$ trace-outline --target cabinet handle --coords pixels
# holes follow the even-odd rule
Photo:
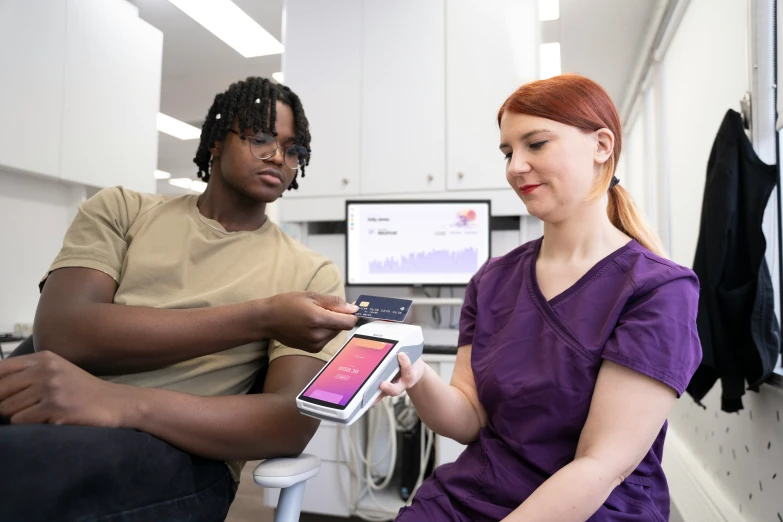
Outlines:
[[[460,180],[464,178],[464,173],[462,172],[457,172],[457,176]]]
[[[343,178],[342,181],[343,185],[345,185],[349,184],[349,181],[351,181],[347,178]]]
[[[429,174],[428,176],[427,174],[427,180],[428,182],[432,182],[434,179],[433,175]]]

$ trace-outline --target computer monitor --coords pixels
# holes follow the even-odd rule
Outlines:
[[[490,256],[490,200],[392,201],[367,201],[355,200],[346,202],[347,239],[346,244],[346,283],[350,285],[390,285],[451,286],[465,285]]]

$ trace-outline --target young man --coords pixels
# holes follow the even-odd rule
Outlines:
[[[263,78],[247,78],[217,95],[204,123],[195,162],[208,186],[202,196],[169,197],[136,193],[120,188],[106,189],[84,203],[66,235],[62,249],[44,280],[34,328],[36,354],[0,361],[0,412],[12,424],[0,427],[0,520],[109,520],[116,521],[223,520],[234,495],[242,461],[301,453],[318,426],[318,421],[299,415],[294,398],[343,342],[340,332],[354,327],[356,306],[346,304],[339,273],[332,262],[296,243],[265,216],[265,206],[296,186],[299,171],[303,175],[311,153],[308,123],[297,95]],[[264,388],[251,390],[255,382]]]

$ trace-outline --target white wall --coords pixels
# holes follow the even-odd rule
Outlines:
[[[621,155],[622,172],[619,165],[617,175],[639,208],[646,213],[648,212],[645,196],[645,188],[649,174],[645,167],[645,116],[644,111],[640,111],[628,131],[623,144],[623,151]]]
[[[662,86],[666,94],[666,105],[664,109],[665,127],[658,130],[669,156],[669,200],[672,211],[671,244],[671,257],[675,261],[688,267],[693,263],[700,221],[701,203],[709,154],[720,124],[728,108],[739,110],[739,101],[749,87],[746,44],[748,23],[747,0],[692,0],[661,65]]]
[[[0,332],[11,332],[15,323],[32,323],[38,299],[38,283],[60,249],[65,232],[76,212],[78,205],[86,196],[86,187],[66,184],[54,180],[0,170]]]
[[[659,142],[655,147],[658,155],[653,179],[656,187],[667,186],[663,181],[668,177],[668,213],[658,224],[669,222],[670,257],[681,265],[692,266],[699,232],[701,209],[709,153],[720,124],[728,108],[739,110],[739,100],[749,88],[747,40],[748,36],[748,0],[691,0],[667,51],[650,84],[655,91],[651,106],[656,122],[653,128]],[[783,520],[783,426],[780,422],[780,414],[783,409],[783,392],[765,385],[759,394],[748,392],[743,400],[745,410],[731,415],[720,411],[720,382],[716,384],[704,401],[705,409],[696,406],[688,395],[680,399],[670,417],[672,438],[682,442],[704,472],[700,487],[720,500],[722,511],[727,520],[764,521]],[[630,131],[634,144],[639,131],[635,125]],[[632,163],[636,165],[636,147],[632,146]]]
[[[736,414],[730,414],[720,411],[720,386],[716,385],[703,401],[706,409],[699,408],[688,396],[678,402],[669,418],[673,433],[684,442],[705,472],[704,488],[714,491],[715,497],[724,499],[725,505],[722,510],[729,520],[742,520],[748,522],[762,522],[779,520],[778,515],[783,516],[783,425],[780,420],[783,413],[783,390],[764,385],[759,393],[748,392],[743,399],[744,409]]]

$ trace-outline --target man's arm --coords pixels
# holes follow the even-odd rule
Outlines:
[[[299,414],[294,398],[324,365],[323,361],[309,356],[284,356],[271,361],[262,394],[237,396],[205,397],[158,389],[142,388],[108,382],[93,376],[57,355],[47,352],[37,354],[0,361],[0,415],[9,416],[12,424],[35,424],[42,423],[135,428],[158,437],[190,453],[219,460],[250,460],[298,454],[302,452],[317,428],[320,421]]]
[[[152,434],[187,452],[219,460],[254,460],[301,454],[319,426],[319,420],[301,415],[296,406],[295,398],[324,365],[323,361],[309,356],[284,356],[273,360],[270,364],[262,394],[215,397],[203,397],[156,389],[138,389],[131,399],[128,417],[122,425]]]
[[[150,370],[268,338],[274,338],[290,346],[313,352],[320,351],[339,331],[350,329],[357,322],[354,316],[346,315],[354,312],[356,307],[345,303],[341,298],[305,292],[293,292],[248,302],[209,308],[174,310],[118,305],[112,303],[118,284],[109,276],[97,270],[73,267],[56,270],[49,275],[41,296],[35,318],[34,343],[37,351],[52,351],[95,374],[121,374]]]
[[[37,351],[49,350],[96,374],[130,373],[156,368],[242,345],[261,338],[258,305],[252,302],[213,308],[173,310],[112,305],[117,284],[111,277],[97,270],[73,267],[56,270],[49,275],[41,296],[35,318],[34,333],[34,344]]]

